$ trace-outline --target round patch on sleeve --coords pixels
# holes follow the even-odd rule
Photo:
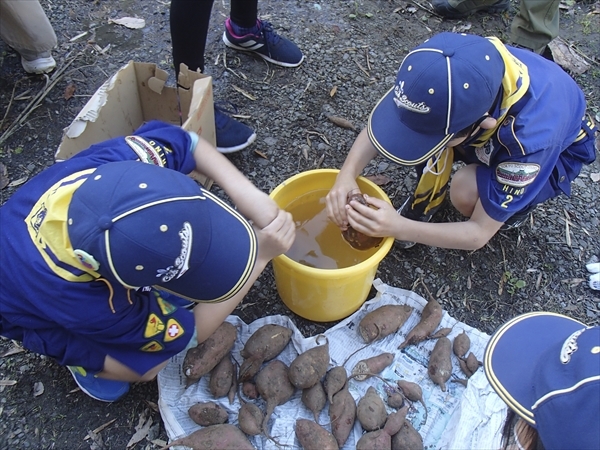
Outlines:
[[[541,167],[537,164],[533,164],[512,162],[506,162],[499,164],[496,168],[496,178],[499,183],[518,188],[526,186],[532,183],[539,173]]]

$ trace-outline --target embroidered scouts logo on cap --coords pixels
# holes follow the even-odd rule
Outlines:
[[[400,81],[394,88],[394,92],[395,98],[393,99],[395,104],[400,108],[404,108],[413,112],[422,114],[426,114],[430,112],[430,107],[423,102],[416,103],[409,100],[404,93],[404,81]]]
[[[571,358],[572,354],[578,350],[577,339],[585,330],[585,328],[577,331],[567,338],[562,347],[560,357],[561,363],[565,364],[569,363]]]
[[[180,278],[189,268],[189,260],[191,252],[192,242],[192,228],[189,222],[185,222],[182,229],[178,233],[182,243],[180,254],[175,261],[174,266],[171,266],[166,269],[158,269],[157,278],[161,278],[161,282],[168,282],[174,279]]]

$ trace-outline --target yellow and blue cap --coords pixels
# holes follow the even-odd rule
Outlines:
[[[487,112],[493,104],[500,90],[505,67],[500,53],[488,39],[474,35],[445,32],[436,35],[414,49],[404,58],[398,71],[395,85],[378,103],[370,114],[367,130],[371,142],[382,155],[399,164],[414,165],[424,162],[433,155],[444,149],[456,133],[473,124]]]
[[[255,263],[257,251],[256,236],[251,224],[231,207],[217,197],[202,188],[191,178],[177,171],[136,161],[121,161],[108,163],[98,167],[74,193],[68,209],[68,235],[74,252],[81,262],[104,277],[130,288],[153,286],[195,302],[211,302],[224,301],[237,293],[248,279]]]
[[[487,346],[484,357],[485,373],[492,387],[511,409],[536,430],[546,449],[600,449],[600,326],[589,327],[578,321],[560,314],[545,312],[533,312],[513,318],[494,333]]]

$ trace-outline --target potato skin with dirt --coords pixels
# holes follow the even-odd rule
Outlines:
[[[394,357],[393,353],[386,352],[360,361],[353,367],[351,375],[358,381],[363,381],[373,375],[371,374],[379,374],[387,367],[392,364]]]
[[[178,439],[172,442],[161,450],[177,446],[182,446],[189,447],[195,450],[221,450],[225,449],[248,450],[256,450],[249,440],[239,428],[229,424],[221,424],[217,425],[212,425],[198,430],[183,438]]]
[[[251,436],[262,434],[262,426],[264,418],[264,414],[260,408],[254,404],[246,402],[240,408],[238,414],[238,421],[240,429],[245,433]]]
[[[407,419],[399,432],[395,434],[392,438],[392,450],[423,450],[423,440],[420,434],[412,425]]]
[[[223,322],[206,340],[197,346],[189,349],[186,354],[182,365],[183,371],[186,378],[186,387],[196,382],[203,376],[209,373],[232,349],[237,337],[237,331],[236,327],[228,322]]]
[[[435,299],[431,299],[424,308],[420,320],[414,328],[409,332],[404,341],[398,348],[399,350],[411,345],[415,345],[427,339],[439,325],[442,319],[443,311],[442,307]]]
[[[338,444],[334,436],[328,431],[317,423],[307,419],[297,419],[295,429],[295,433],[302,447],[307,450],[339,450]]]
[[[369,343],[383,338],[391,334],[396,333],[399,328],[401,328],[413,311],[413,308],[407,305],[384,305],[366,314],[360,321],[358,331],[365,343]]]
[[[347,242],[354,248],[358,250],[367,250],[376,247],[383,241],[383,237],[372,237],[357,231],[349,225],[347,229],[342,231],[342,235]],[[351,193],[347,196],[347,204],[354,200],[364,205],[368,205],[361,192]]]
[[[290,381],[296,388],[305,389],[312,387],[325,376],[330,360],[328,341],[326,343],[309,349],[296,357],[289,366],[289,377]]]
[[[260,369],[263,363],[272,360],[280,354],[290,341],[293,332],[290,328],[275,324],[265,324],[257,330],[249,337],[240,353],[244,360],[241,365],[238,378],[240,382],[250,380]]]
[[[204,426],[223,424],[228,421],[228,412],[218,404],[213,402],[199,402],[189,408],[188,413],[192,420],[199,425]]]
[[[346,386],[333,396],[333,401],[329,407],[329,414],[331,425],[332,434],[334,435],[339,447],[342,447],[348,438],[354,425],[356,418],[356,403]]]
[[[428,366],[428,374],[432,381],[441,387],[442,391],[446,391],[446,383],[450,377],[452,372],[451,354],[452,350],[452,345],[450,341],[447,337],[441,337],[436,343],[430,355]]]
[[[385,405],[383,401],[373,386],[370,386],[364,396],[358,401],[357,408],[357,417],[362,427],[366,431],[374,431],[383,427],[387,417],[387,413]]]
[[[228,395],[234,379],[234,372],[235,368],[232,361],[229,353],[222,358],[222,360],[210,371],[209,389],[214,398],[220,398]]]

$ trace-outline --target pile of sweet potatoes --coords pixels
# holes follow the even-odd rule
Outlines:
[[[427,413],[420,386],[407,380],[400,380],[384,401],[373,387],[369,387],[363,397],[355,400],[349,389],[348,380],[362,381],[379,375],[397,356],[393,353],[383,353],[361,360],[352,367],[345,364],[330,367],[329,344],[325,336],[317,336],[313,347],[300,354],[288,365],[277,358],[291,340],[292,330],[286,327],[272,324],[261,327],[247,339],[239,355],[243,358],[241,365],[233,359],[231,352],[237,337],[237,328],[225,321],[205,342],[189,350],[182,364],[188,386],[209,375],[209,390],[215,399],[228,396],[232,404],[237,393],[241,404],[237,418],[231,418],[238,426],[228,425],[228,413],[215,402],[206,402],[193,405],[189,411],[190,417],[203,428],[179,443],[193,442],[192,448],[210,448],[205,436],[213,440],[217,429],[228,436],[220,437],[219,443],[235,442],[241,448],[246,448],[247,442],[239,436],[255,436],[261,434],[277,442],[270,434],[269,421],[276,407],[287,402],[300,390],[302,403],[315,420],[297,419],[295,431],[299,444],[305,448],[335,449],[344,446],[358,420],[364,433],[357,445],[358,449],[384,449],[423,448],[423,439],[406,418],[406,414],[412,402],[421,402]],[[417,344],[427,339],[438,339],[429,359],[428,372],[430,378],[444,390],[452,372],[451,353],[456,355],[465,374],[469,377],[477,368],[479,363],[469,351],[469,337],[463,332],[452,342],[445,336],[452,331],[446,328],[438,329],[443,313],[441,305],[432,298],[424,308],[419,322],[406,335],[398,350]],[[357,333],[367,346],[397,333],[413,312],[413,308],[406,305],[383,305],[366,314],[358,324]],[[328,421],[319,418],[324,410],[328,411]]]

